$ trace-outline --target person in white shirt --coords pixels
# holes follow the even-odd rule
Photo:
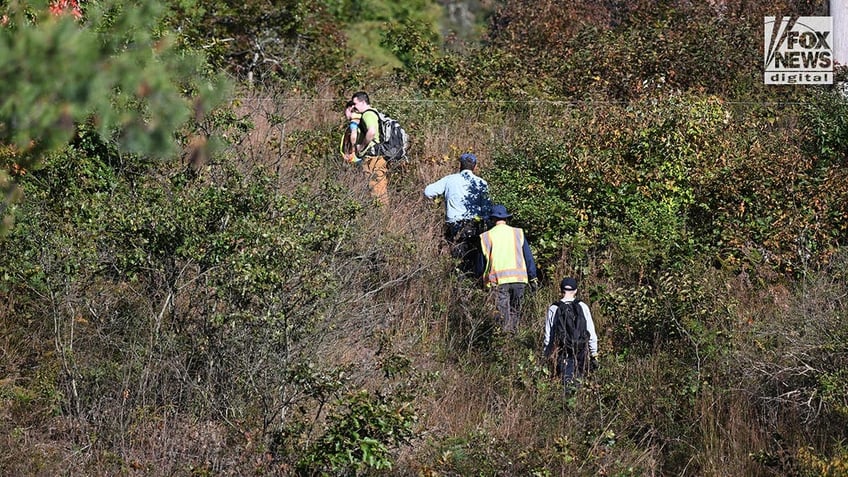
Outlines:
[[[574,379],[578,380],[597,367],[598,347],[598,340],[593,319],[588,305],[577,299],[577,281],[571,277],[567,277],[562,280],[560,287],[563,297],[549,307],[545,323],[544,354],[548,358],[556,347],[558,349],[557,362],[557,369],[560,373],[566,390],[574,385]]]

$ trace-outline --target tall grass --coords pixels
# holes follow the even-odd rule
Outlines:
[[[292,91],[246,91],[227,127],[230,144],[208,163],[208,175],[225,177],[225,153],[243,173],[261,169],[275,173],[274,190],[301,212],[300,221],[319,220],[322,210],[333,217],[321,226],[342,231],[333,243],[309,242],[318,251],[307,265],[297,264],[294,250],[283,259],[306,280],[296,286],[316,288],[316,301],[293,309],[309,316],[285,316],[288,321],[263,321],[262,313],[237,319],[238,310],[212,289],[206,272],[192,263],[177,263],[178,278],[141,271],[135,281],[88,268],[80,281],[64,282],[51,270],[50,301],[19,283],[0,290],[0,346],[3,376],[0,380],[1,472],[11,475],[93,474],[183,475],[308,474],[301,457],[326,455],[318,448],[347,392],[365,389],[372,395],[406,400],[418,418],[413,440],[392,446],[393,470],[346,467],[348,474],[423,475],[707,475],[813,475],[835,469],[845,456],[846,395],[845,258],[837,256],[826,269],[810,269],[801,283],[790,282],[767,267],[744,272],[697,263],[667,280],[658,303],[665,324],[679,331],[674,338],[638,347],[616,337],[611,330],[625,320],[611,311],[609,295],[631,275],[603,257],[576,257],[571,249],[546,266],[544,288],[526,300],[519,333],[505,336],[495,324],[492,296],[473,282],[457,277],[442,238],[443,209],[421,196],[425,185],[457,169],[456,156],[469,149],[479,155],[485,179],[497,150],[534,125],[510,126],[497,105],[434,104],[372,95],[372,104],[402,120],[414,139],[409,162],[391,167],[389,207],[374,206],[362,172],[336,157],[343,100],[302,98]],[[601,368],[574,395],[566,395],[541,354],[543,318],[561,275],[585,270],[583,298],[592,306],[601,340]],[[278,339],[285,322],[304,327],[286,362],[268,343]],[[221,353],[203,361],[209,327],[219,332]],[[556,124],[557,108],[533,112],[539,125]],[[19,223],[35,222],[43,202],[35,202]],[[163,179],[179,175],[179,165],[161,168]],[[21,253],[47,253],[32,244],[14,248]],[[80,396],[70,393],[74,375]],[[684,301],[697,295],[698,308]]]

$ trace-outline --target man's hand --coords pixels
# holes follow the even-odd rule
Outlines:
[[[599,367],[598,358],[598,353],[595,353],[591,355],[589,367],[590,371],[595,371],[600,368]]]
[[[531,293],[535,293],[538,291],[539,287],[539,283],[538,278],[534,278],[530,280],[529,285],[529,289]]]

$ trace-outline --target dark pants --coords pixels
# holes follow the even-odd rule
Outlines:
[[[509,332],[516,332],[519,322],[522,298],[526,287],[526,283],[510,283],[497,286],[497,307],[503,329]]]
[[[570,349],[560,350],[558,364],[563,383],[566,389],[570,387],[577,387],[573,381],[579,380],[587,374],[589,369],[588,354],[588,346],[584,346],[576,349]]]
[[[448,223],[445,227],[445,237],[451,248],[451,256],[460,260],[460,270],[465,277],[472,278],[476,278],[482,276],[482,270],[480,266],[482,254],[479,235],[485,231],[485,225],[483,221],[473,220],[465,220],[454,223]]]

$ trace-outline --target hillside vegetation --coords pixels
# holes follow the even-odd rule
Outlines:
[[[839,476],[848,474],[848,286],[848,102],[833,86],[764,86],[760,64],[764,14],[823,14],[827,7],[814,1],[656,1],[353,2],[345,0],[258,2],[166,2],[143,24],[132,22],[134,10],[95,0],[81,3],[83,18],[48,19],[38,2],[0,2],[15,28],[2,31],[5,46],[17,35],[44,39],[85,30],[68,51],[112,38],[106,58],[151,49],[160,55],[149,90],[107,81],[103,98],[59,93],[54,118],[19,134],[21,108],[0,108],[0,178],[7,220],[0,248],[0,444],[0,475],[372,475]],[[460,278],[442,240],[443,207],[422,197],[424,186],[457,169],[458,154],[475,152],[495,201],[506,205],[531,242],[543,287],[526,301],[518,334],[504,335],[495,322],[494,298],[475,282]],[[361,171],[338,156],[344,103],[356,90],[368,90],[374,106],[401,121],[413,140],[408,160],[390,167],[390,207],[375,206]],[[600,367],[577,393],[566,397],[542,352],[543,316],[563,275],[577,276],[600,335]],[[183,86],[175,117],[157,123],[155,86]],[[457,24],[474,13],[482,38]],[[26,62],[24,54],[0,57],[1,67]],[[158,130],[171,128],[147,142],[125,140]],[[45,81],[27,91],[52,91],[56,82]],[[180,69],[169,63],[182,55],[191,60]]]

